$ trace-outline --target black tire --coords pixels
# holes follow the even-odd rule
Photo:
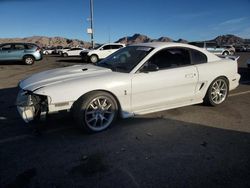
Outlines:
[[[218,77],[211,83],[208,89],[204,99],[204,102],[206,105],[215,106],[222,104],[226,99],[228,95],[229,91],[229,85],[228,80],[224,77]],[[219,87],[216,89],[217,85]]]
[[[228,51],[224,51],[222,55],[227,56],[229,55],[229,52]]]
[[[67,53],[63,53],[63,57],[68,57],[68,54]]]
[[[118,105],[114,97],[110,94],[106,92],[98,91],[94,91],[96,92],[91,92],[83,96],[76,101],[73,107],[73,115],[78,125],[82,128],[87,132],[90,133],[94,133],[103,131],[111,126],[112,123],[116,120],[118,112]]]
[[[35,61],[34,57],[29,55],[27,57],[26,55],[23,59],[23,62],[27,65],[33,65]]]
[[[90,58],[90,62],[92,63],[96,63],[100,60],[99,59],[97,55],[91,55]]]

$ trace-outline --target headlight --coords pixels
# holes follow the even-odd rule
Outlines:
[[[33,104],[31,99],[31,95],[27,92],[29,91],[20,90],[17,97],[16,101],[16,105],[19,106],[31,106]]]

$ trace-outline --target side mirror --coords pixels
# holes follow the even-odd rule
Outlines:
[[[149,63],[149,64],[143,67],[140,72],[146,73],[150,72],[154,72],[159,70],[159,67],[157,65]]]

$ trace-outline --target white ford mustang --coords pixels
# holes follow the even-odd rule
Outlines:
[[[213,106],[223,103],[227,97],[229,91],[235,89],[239,84],[240,75],[237,72],[237,59],[221,58],[202,49],[191,45],[176,43],[144,43],[142,44],[131,45],[121,49],[95,65],[88,64],[84,65],[78,65],[50,70],[33,75],[24,80],[19,83],[20,91],[17,98],[17,108],[22,118],[27,122],[39,120],[49,113],[65,110],[73,112],[75,118],[79,125],[87,131],[92,132],[99,132],[109,127],[118,115],[125,118],[140,114],[150,113],[183,106],[205,102]]]

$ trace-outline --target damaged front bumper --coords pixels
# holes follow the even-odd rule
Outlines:
[[[18,94],[16,102],[17,108],[18,111],[23,120],[27,123],[32,121],[35,120],[44,119],[46,116],[48,109],[47,97],[45,96],[37,95],[29,91],[20,90]]]

